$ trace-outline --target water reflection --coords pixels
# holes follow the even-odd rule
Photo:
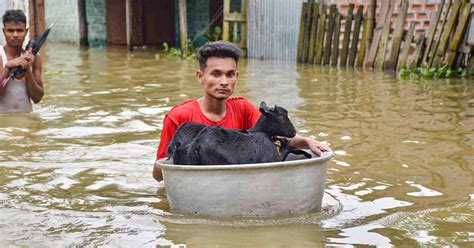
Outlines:
[[[193,76],[198,64],[194,61],[163,57],[156,61],[153,49],[139,50],[130,54],[120,47],[81,49],[66,45],[49,44],[44,54],[45,71],[63,71],[58,73],[45,73],[46,96],[32,114],[0,115],[0,221],[1,245],[76,246],[84,245],[135,246],[186,244],[190,246],[238,245],[259,246],[379,245],[412,246],[453,245],[464,246],[472,240],[474,216],[472,185],[474,173],[474,108],[472,80],[398,81],[391,75],[359,70],[338,70],[334,68],[283,64],[244,59],[240,65],[241,76],[236,93],[258,103],[262,100],[287,107],[300,133],[331,143],[336,155],[329,163],[326,192],[323,199],[323,211],[299,216],[258,219],[219,220],[178,215],[169,210],[165,192],[150,176],[164,115],[173,106],[187,99],[199,97],[203,92]]]

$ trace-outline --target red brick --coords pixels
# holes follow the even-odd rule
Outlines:
[[[428,15],[425,13],[417,13],[416,16],[417,19],[420,20],[428,20]]]
[[[437,9],[437,4],[428,4],[428,2],[425,6],[425,11],[436,11]]]
[[[423,7],[422,4],[412,4],[410,8],[414,11],[419,12],[423,11]]]

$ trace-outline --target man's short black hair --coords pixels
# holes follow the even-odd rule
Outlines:
[[[10,22],[21,22],[25,24],[27,23],[27,20],[25,15],[22,10],[17,9],[17,10],[6,10],[2,18],[3,20],[3,24]]]
[[[235,45],[229,42],[224,41],[220,40],[222,41],[209,42],[204,45],[198,49],[197,54],[197,59],[199,63],[201,71],[205,69],[207,61],[209,57],[229,58],[233,58],[237,64],[240,57],[242,53],[241,49]]]

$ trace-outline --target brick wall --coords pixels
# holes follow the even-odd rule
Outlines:
[[[426,32],[429,26],[431,14],[437,11],[440,0],[409,0],[409,7],[406,20],[405,27],[407,30],[410,22],[415,22],[415,29],[417,34],[424,32]],[[364,6],[364,12],[365,14],[366,7],[372,0],[326,0],[325,2],[329,4],[337,4],[340,11],[345,15],[346,15],[348,9],[348,5],[352,3],[356,5],[355,9],[359,8],[356,6]],[[401,1],[397,1],[397,4],[394,11],[394,16],[392,20],[392,26],[396,25],[395,24],[396,15],[398,12],[398,5]],[[377,2],[377,14],[378,16],[378,11],[382,3],[382,0],[379,0],[375,2]],[[383,0],[384,2],[389,0]]]

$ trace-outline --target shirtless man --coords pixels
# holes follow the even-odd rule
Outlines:
[[[0,73],[0,113],[17,112],[32,112],[32,105],[30,99],[35,103],[40,102],[44,94],[43,83],[41,77],[42,64],[40,55],[35,56],[29,51],[23,51],[22,48],[28,30],[26,27],[26,17],[21,10],[7,10],[3,16],[3,33],[6,41],[6,45],[0,47],[1,66]],[[11,70],[16,67],[23,67],[26,71],[8,80]]]

